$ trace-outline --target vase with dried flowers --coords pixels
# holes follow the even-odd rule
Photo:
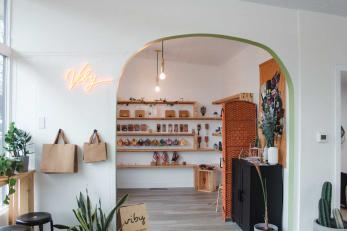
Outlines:
[[[277,231],[278,229],[278,227],[274,225],[269,223],[268,208],[268,195],[267,191],[266,178],[262,176],[260,165],[260,164],[255,162],[254,165],[258,174],[260,181],[262,192],[264,204],[264,223],[255,224],[254,227],[254,231]]]

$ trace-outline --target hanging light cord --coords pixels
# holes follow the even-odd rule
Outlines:
[[[161,70],[161,72],[164,72],[164,40],[162,40],[162,45],[161,43],[162,47],[162,55],[161,53],[162,57]]]

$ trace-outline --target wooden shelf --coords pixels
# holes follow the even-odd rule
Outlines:
[[[180,164],[181,165],[157,165],[159,166],[151,165],[133,164],[121,164],[116,166],[118,167],[116,168],[121,169],[126,169],[143,168],[152,168],[150,169],[157,168],[196,168],[197,166],[198,165],[192,164],[188,164],[184,165]]]
[[[220,120],[223,118],[219,117],[188,117],[184,118],[178,117],[167,117],[169,118],[161,117],[145,117],[141,118],[127,117],[117,117],[117,120]]]
[[[150,133],[148,132],[117,132],[117,136],[193,136],[196,134],[192,133],[187,133],[183,132],[179,133],[173,133],[155,132]]]
[[[145,101],[147,100],[141,101],[136,101],[124,100],[121,100],[117,101],[117,104],[120,105],[139,104],[157,104],[172,105],[179,104],[188,105],[192,105],[196,104],[196,101],[163,101]]]
[[[119,149],[119,148],[115,151],[120,152],[153,152],[157,151],[160,152],[164,151],[171,152],[175,151],[178,152],[221,152],[217,150],[210,148],[212,149],[203,148],[205,149],[186,149],[180,148],[158,148],[152,149],[154,148],[148,149]]]

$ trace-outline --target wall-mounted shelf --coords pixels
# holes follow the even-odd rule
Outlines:
[[[121,105],[138,104],[157,104],[172,105],[179,104],[188,105],[192,105],[196,104],[196,101],[144,101],[136,101],[124,100],[120,100],[116,102],[118,103],[116,104]]]
[[[194,133],[188,133],[182,132],[178,133],[174,133],[156,132],[151,132],[153,133],[145,132],[117,132],[117,136],[193,136],[196,134]]]
[[[217,153],[221,152],[212,148],[210,149],[206,148],[198,149],[193,149],[173,148],[165,148],[147,149],[131,149],[125,148],[127,149],[120,149],[120,148],[115,151],[120,152],[154,152],[156,151],[161,152],[165,151],[170,152],[175,152],[173,151],[180,152],[219,152]]]
[[[116,166],[118,167],[116,168],[121,169],[126,169],[143,168],[152,168],[150,169],[157,168],[191,168],[195,168],[198,166],[194,164],[190,164],[182,165],[184,164],[174,165],[151,165],[133,164],[121,164]]]
[[[220,117],[185,117],[187,118],[179,117],[166,117],[168,118],[162,117],[144,117],[140,118],[128,117],[117,117],[117,120],[222,120],[222,118]]]

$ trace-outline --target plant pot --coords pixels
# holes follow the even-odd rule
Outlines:
[[[29,160],[29,156],[20,156],[22,157],[18,157],[18,159],[21,163],[22,161],[23,168],[23,172],[28,172]]]
[[[254,226],[254,231],[264,231],[265,223],[260,223],[255,225]],[[269,228],[269,230],[274,231],[278,231],[278,227],[274,225],[270,224],[268,224]]]
[[[276,147],[269,147],[268,150],[268,162],[271,166],[272,165],[278,164],[278,148]]]
[[[263,151],[263,161],[266,162],[268,161],[268,147],[265,147]]]
[[[338,229],[330,227],[326,227],[319,224],[318,225],[318,221],[316,219],[313,223],[313,231],[338,231],[336,230],[343,231],[347,231],[347,228],[343,229]],[[344,221],[344,224],[346,228],[347,226],[347,222]],[[332,221],[333,223],[333,220]]]

